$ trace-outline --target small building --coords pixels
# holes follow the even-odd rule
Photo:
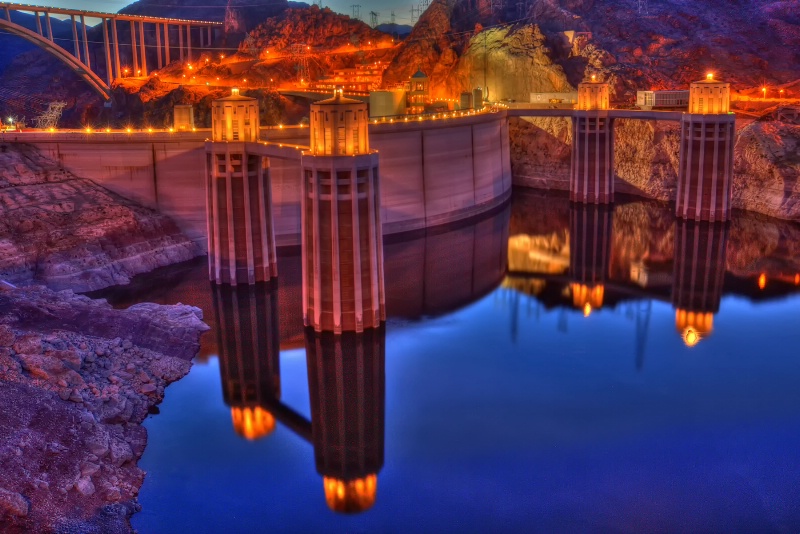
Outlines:
[[[533,104],[547,105],[556,104],[576,104],[578,99],[578,94],[576,90],[571,92],[554,92],[534,93],[530,93],[530,103]]]
[[[461,92],[459,102],[459,107],[461,110],[470,109],[473,107],[472,101],[473,99],[473,94],[470,92]]]
[[[662,90],[660,91],[637,91],[636,98],[636,106],[643,110],[647,110],[663,108],[687,108],[689,101],[689,90]]]
[[[175,131],[184,131],[191,130],[195,127],[193,111],[193,105],[183,105],[179,104],[174,106],[173,111],[173,126]]]
[[[478,110],[483,109],[484,105],[484,101],[483,90],[481,87],[478,87],[472,90],[472,101],[474,109]]]
[[[409,113],[414,114],[424,113],[425,109],[425,104],[429,99],[429,79],[425,73],[419,70],[411,77],[409,88],[407,95],[407,105]]]
[[[369,109],[369,117],[383,117],[403,115],[406,113],[406,92],[402,89],[388,90],[374,91],[370,92]]]
[[[578,89],[577,110],[608,110],[610,107],[610,89],[608,83],[596,81],[594,74],[590,81],[580,82]]]
[[[254,98],[242,96],[238,88],[233,88],[230,96],[213,101],[212,106],[212,140],[217,141],[257,141],[259,134],[259,116],[258,101]]]
[[[694,82],[690,84],[689,107],[689,113],[704,114],[727,114],[730,110],[730,83],[719,81],[714,79],[713,74],[709,73],[705,79]]]

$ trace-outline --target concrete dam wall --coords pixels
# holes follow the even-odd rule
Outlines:
[[[457,221],[489,210],[505,201],[511,193],[511,170],[507,121],[504,112],[449,119],[370,124],[370,145],[380,153],[381,204],[384,236]],[[0,142],[22,142],[31,144],[75,174],[92,180],[119,194],[171,216],[186,234],[205,249],[207,230],[205,198],[205,140],[209,131],[176,134],[160,133],[24,133],[4,136]],[[269,158],[277,245],[298,245],[300,232],[300,161]],[[264,130],[264,138],[279,143],[309,145],[309,132],[305,127]]]

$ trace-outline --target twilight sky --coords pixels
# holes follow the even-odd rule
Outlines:
[[[380,13],[379,22],[390,22],[390,11],[394,10],[396,16],[395,21],[399,24],[410,24],[411,7],[418,4],[418,0],[374,0],[370,1],[354,0],[323,0],[322,5],[341,13],[352,15],[351,4],[360,3],[361,19],[368,23],[370,22],[369,12],[373,10]],[[129,4],[132,0],[25,0],[24,3],[35,5],[60,7],[107,12],[115,12]],[[169,4],[171,0],[163,0],[162,5]],[[300,0],[311,4],[315,0]],[[187,14],[187,18],[192,18],[191,14]]]

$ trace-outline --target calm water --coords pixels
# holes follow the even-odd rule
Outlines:
[[[137,280],[131,287],[103,293],[119,306],[140,300],[190,303],[202,307],[212,328],[189,376],[169,387],[160,414],[148,418],[149,443],[140,465],[148,472],[133,525],[141,532],[311,532],[798,531],[800,527],[800,267],[800,226],[741,214],[726,227],[676,224],[667,207],[645,203],[618,203],[613,212],[571,208],[567,201],[516,190],[513,206],[474,223],[386,244],[387,326],[381,330],[340,340],[304,333],[300,308],[300,252],[283,250],[278,285],[235,294],[211,291],[203,262],[167,269]],[[329,510],[322,476],[365,479],[378,472],[374,506],[360,513],[344,514]]]

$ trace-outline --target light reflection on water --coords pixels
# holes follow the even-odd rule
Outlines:
[[[148,419],[149,443],[140,465],[148,472],[133,525],[142,532],[370,531],[393,532],[607,530],[796,530],[800,524],[800,459],[795,446],[800,436],[800,366],[798,316],[800,297],[795,281],[800,248],[800,227],[744,215],[723,228],[690,232],[659,206],[644,203],[618,204],[608,220],[574,212],[566,201],[517,192],[510,215],[503,211],[466,228],[440,230],[423,239],[386,244],[387,329],[367,344],[367,358],[385,359],[385,391],[358,389],[358,368],[336,386],[309,379],[305,348],[314,346],[314,337],[303,333],[299,302],[299,254],[283,256],[277,290],[260,294],[274,299],[263,310],[277,310],[279,339],[268,340],[269,327],[244,329],[237,345],[207,333],[199,362],[185,379],[169,387],[160,415]],[[221,382],[232,375],[229,358],[251,358],[251,368],[271,350],[247,351],[247,346],[280,343],[278,424],[268,436],[251,441],[234,432],[230,404],[253,402],[248,396],[224,394]],[[339,432],[354,455],[347,474],[377,472],[376,501],[363,513],[345,516],[328,510],[322,478],[340,444],[308,435],[316,420]],[[237,314],[215,308],[202,264],[193,270],[163,275],[155,300],[199,304],[215,329]],[[119,302],[149,298],[134,287],[126,294],[116,293]],[[330,407],[345,398],[358,400],[342,412]],[[361,429],[360,439],[348,441],[350,423]],[[384,418],[371,419],[380,409],[385,397]],[[516,261],[522,246],[528,262]],[[267,312],[259,324],[275,319]]]

